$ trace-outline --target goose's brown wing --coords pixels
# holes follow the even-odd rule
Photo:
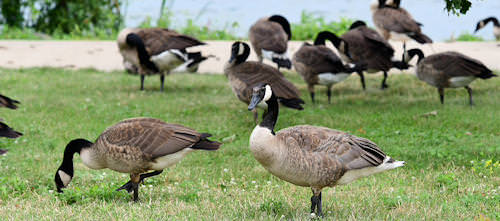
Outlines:
[[[387,30],[399,33],[420,33],[421,31],[420,27],[416,21],[406,12],[398,9],[390,8],[383,8],[379,9],[374,13],[373,18],[375,21],[377,23]]]
[[[491,71],[481,62],[477,60],[456,52],[445,52],[426,57],[424,61],[428,64],[432,64],[435,69],[440,71],[449,77],[472,76],[479,77],[484,74],[491,73]]]
[[[384,152],[374,143],[367,139],[358,137],[342,132],[323,127],[317,127],[306,125],[302,126],[297,126],[279,131],[277,135],[279,139],[280,139],[288,145],[295,145],[304,151],[313,153],[320,153],[323,155],[328,155],[338,160],[343,164],[346,165],[346,169],[358,169],[371,166],[377,166],[382,163],[386,156]]]
[[[373,69],[385,71],[390,69],[392,66],[391,58],[393,58],[394,50],[379,34],[372,30],[365,27],[360,27],[351,30],[342,35],[342,39],[347,41],[350,53],[353,58],[354,62],[365,62],[368,69]]]
[[[105,140],[106,145],[125,149],[130,148],[134,148],[141,151],[147,156],[151,157],[152,159],[177,152],[185,148],[189,148],[195,144],[200,140],[201,134],[192,129],[176,124],[168,124],[160,120],[151,118],[133,118],[121,122],[107,129],[99,138]]]
[[[8,97],[4,96],[0,94],[0,107],[6,107],[12,109],[17,109],[17,104],[20,104],[20,102],[16,100],[14,100]]]
[[[19,132],[14,130],[4,123],[0,122],[0,137],[12,138],[16,138],[22,136],[23,134]]]
[[[283,29],[278,23],[269,21],[267,20],[261,19],[250,28],[249,38],[253,45],[258,49],[255,50],[262,49],[279,53],[283,53],[287,51],[287,46],[288,38],[286,33]]]
[[[298,89],[289,81],[284,77],[284,75],[275,68],[268,65],[257,62],[245,62],[234,67],[233,68],[233,72],[234,77],[245,83],[246,87],[244,94],[247,96],[251,96],[253,87],[260,83],[266,83],[270,84],[274,92],[278,97],[287,99],[298,98],[300,97],[300,93]],[[250,97],[247,99],[250,100]]]
[[[181,50],[186,48],[204,44],[204,43],[192,37],[185,35],[180,34],[172,30],[167,29],[155,28],[150,28],[148,29],[142,29],[137,32],[137,35],[139,35],[143,41],[145,45],[147,50],[151,56],[159,54],[167,50],[173,49],[177,49]]]
[[[298,62],[304,64],[308,68],[310,72],[316,74],[323,73],[327,72],[336,73],[340,72],[344,70],[344,66],[342,62],[338,56],[331,50],[325,46],[322,45],[318,46],[310,45],[306,43],[295,53],[294,58],[294,62]]]

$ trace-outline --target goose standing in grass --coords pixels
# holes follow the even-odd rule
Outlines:
[[[344,33],[341,38],[348,43],[350,58],[346,56],[344,50],[340,47],[339,52],[345,56],[341,56],[346,62],[355,63],[363,62],[366,66],[366,71],[369,73],[375,73],[379,71],[383,71],[384,77],[381,85],[381,89],[388,88],[387,82],[388,72],[393,67],[397,68],[401,70],[408,69],[408,66],[405,62],[394,60],[394,50],[390,44],[378,33],[374,30],[367,27],[365,22],[361,21],[355,21],[350,27],[348,32]],[[363,71],[358,70],[357,72],[360,77],[363,89],[366,89],[366,86]]]
[[[453,88],[464,87],[467,91],[469,95],[469,104],[473,106],[472,90],[469,86],[470,83],[478,78],[487,79],[497,76],[480,61],[457,52],[446,52],[434,54],[427,57],[426,58],[420,49],[412,49],[407,51],[406,58],[408,63],[414,56],[418,56],[416,75],[419,79],[437,88],[440,98],[440,102],[444,105],[444,88]]]
[[[55,181],[58,192],[62,192],[62,189],[68,186],[72,179],[74,174],[73,163],[73,155],[78,152],[83,162],[87,167],[94,169],[99,169],[108,168],[115,171],[123,173],[129,173],[131,180],[117,190],[127,190],[129,193],[133,191],[133,197],[134,201],[138,201],[138,192],[139,184],[146,178],[160,174],[164,169],[177,163],[187,154],[196,150],[217,150],[222,143],[207,140],[212,135],[205,133],[200,133],[192,129],[176,124],[168,124],[160,120],[151,118],[132,118],[120,122],[106,129],[97,139],[95,143],[89,141],[84,139],[75,139],[68,143],[65,149],[63,161],[55,175]],[[145,173],[152,170],[154,172]]]
[[[289,22],[283,16],[276,15],[259,19],[250,29],[249,34],[249,39],[255,52],[262,63],[264,58],[269,60],[277,64],[277,68],[283,67],[290,69],[292,65],[287,53],[287,45],[292,36]]]
[[[331,103],[331,89],[333,85],[346,79],[350,76],[352,72],[362,72],[364,68],[362,64],[354,65],[344,65],[341,59],[330,49],[325,44],[325,40],[330,40],[336,47],[340,47],[341,43],[345,47],[344,51],[349,55],[348,50],[348,45],[345,41],[328,31],[325,31],[318,33],[313,45],[305,42],[293,56],[293,63],[295,68],[307,83],[312,102],[314,103],[315,92],[314,91],[314,85],[325,85],[327,88],[328,103]]]
[[[289,81],[285,77],[279,70],[266,64],[250,61],[246,61],[250,53],[250,47],[246,43],[238,41],[232,44],[231,55],[229,62],[225,65],[224,72],[228,79],[234,93],[240,101],[249,104],[252,96],[252,90],[255,85],[259,83],[267,83],[273,86],[281,104],[287,107],[295,109],[302,110],[302,106],[305,102],[301,99],[299,90]],[[257,123],[258,114],[256,109],[254,109],[254,119]],[[261,105],[261,108],[266,108],[265,105]]]
[[[279,110],[278,99],[269,84],[261,84],[254,88],[251,102],[247,109],[251,110],[261,103],[266,103],[268,108],[261,123],[255,127],[250,136],[250,149],[257,161],[272,174],[283,180],[299,186],[310,187],[313,193],[311,200],[311,213],[316,211],[317,215],[322,216],[322,200],[321,193],[323,188],[347,184],[359,178],[403,166],[404,161],[396,161],[388,156],[372,141],[342,132],[323,127],[304,125],[287,128],[275,133],[274,128],[278,118]]]
[[[9,126],[2,122],[0,122],[0,137],[4,137],[13,139],[22,136],[23,134],[9,127]],[[0,147],[0,155],[3,155],[7,153],[9,151],[6,149],[1,149]]]
[[[494,27],[493,28],[493,33],[497,41],[500,41],[500,24],[496,17],[489,17],[487,18],[482,20],[477,23],[475,31],[474,31],[475,33],[481,29],[489,23],[492,22]]]
[[[385,39],[387,40],[391,39],[401,41],[403,42],[403,48],[406,52],[406,42],[412,39],[421,44],[432,43],[432,41],[429,37],[422,33],[421,28],[422,24],[414,20],[414,19],[408,11],[400,7],[400,0],[379,0],[375,0],[371,6],[372,15],[374,24]]]
[[[144,90],[144,79],[146,75],[159,74],[161,82],[161,91],[163,91],[164,85],[164,75],[171,73],[169,72],[190,59],[186,48],[205,44],[204,43],[192,37],[180,34],[172,30],[160,28],[134,28],[136,29],[127,28],[120,32],[117,39],[119,50],[124,60],[125,67],[137,68],[137,72],[141,77],[141,90]]]

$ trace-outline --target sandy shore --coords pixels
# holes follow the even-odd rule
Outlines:
[[[12,41],[0,41],[0,67],[13,68],[44,67],[60,67],[77,69],[82,68],[93,68],[104,71],[123,70],[122,59],[114,41],[29,41],[16,40]],[[483,62],[491,69],[500,70],[500,48],[496,42],[465,42],[443,43],[434,43],[432,46],[428,45],[419,45],[416,43],[412,42],[406,45],[408,49],[417,47],[422,49],[426,55],[438,52],[442,52],[451,50],[461,52],[479,60]],[[216,58],[211,58],[200,65],[199,73],[222,73],[224,64],[229,58],[231,41],[206,41],[207,45],[190,49],[190,51],[202,50],[206,54],[216,55]],[[302,42],[289,42],[289,55],[291,56],[299,48]],[[402,52],[402,44],[399,42],[390,42],[396,50],[396,57],[400,59]],[[256,61],[256,55],[252,52],[250,59]]]

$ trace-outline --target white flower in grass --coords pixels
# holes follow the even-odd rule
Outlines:
[[[267,181],[267,184],[270,185],[271,183],[271,181]]]
[[[257,182],[255,181],[251,181],[252,184],[255,184]]]
[[[176,186],[180,184],[177,182],[175,182],[174,185],[176,185]]]
[[[50,193],[48,194],[51,194],[55,191],[52,190],[47,191]]]
[[[316,214],[315,213],[311,213],[310,216],[311,218],[315,218],[316,216]]]
[[[226,174],[229,170],[227,168],[224,168],[223,170]]]

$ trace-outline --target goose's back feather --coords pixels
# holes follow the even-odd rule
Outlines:
[[[418,65],[417,70],[417,74],[418,78],[436,87],[450,87],[450,79],[459,77],[484,78],[492,75],[492,71],[485,66],[482,62],[457,52],[444,52],[442,53],[434,54],[424,58]]]
[[[277,97],[288,99],[299,98],[300,94],[299,90],[289,81],[285,77],[282,73],[275,68],[268,65],[252,61],[248,61],[243,63],[226,68],[225,72],[229,79],[234,93],[237,95],[240,100],[246,103],[249,103],[252,95],[252,90],[255,85],[261,83],[269,83]]]
[[[153,159],[178,152],[183,149],[191,147],[200,140],[201,134],[192,129],[176,124],[168,124],[160,120],[151,118],[133,118],[121,122],[105,130],[101,135],[96,142],[100,148],[105,148],[107,153],[116,154],[129,151],[136,153],[128,155],[143,157],[147,159]]]
[[[367,27],[362,26],[354,29],[350,30],[342,35],[342,39],[343,39],[347,42],[349,47],[349,51],[354,62],[359,62],[364,61],[367,65],[367,69],[373,69],[377,70],[386,71],[392,67],[392,63],[391,59],[394,54],[394,50],[390,44],[378,33],[374,30]]]
[[[204,43],[192,37],[185,35],[180,34],[172,30],[160,28],[149,28],[147,29],[139,29],[136,34],[141,37],[145,45],[148,52],[151,56],[157,55],[167,50],[174,49],[182,50],[186,48],[204,44]]]
[[[266,17],[258,20],[255,24],[251,26],[249,33],[249,39],[257,54],[260,54],[262,49],[275,52],[280,54],[287,51],[287,47],[288,37],[282,26],[279,23],[270,21]]]
[[[376,25],[377,26],[384,29],[398,33],[420,33],[421,29],[418,24],[406,10],[400,8],[396,9],[395,8],[385,7],[386,8],[381,8],[375,11],[373,15],[373,20]]]
[[[293,61],[295,67],[298,72],[304,77],[307,82],[312,82],[316,83],[317,79],[317,75],[321,73],[338,73],[344,71],[344,66],[341,60],[332,50],[327,47],[323,45],[311,45],[305,42],[298,51],[294,54]]]

